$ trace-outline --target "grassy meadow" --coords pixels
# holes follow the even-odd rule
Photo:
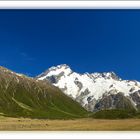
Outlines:
[[[120,119],[116,120],[98,119],[94,119],[90,118],[80,119],[67,120],[63,120],[37,119],[22,118],[18,118],[2,117],[1,115],[0,120],[0,130],[3,131],[43,131],[139,131],[140,129],[140,119]]]

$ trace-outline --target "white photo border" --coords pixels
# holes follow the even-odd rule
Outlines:
[[[0,1],[0,9],[140,9],[140,1],[103,1],[105,0],[101,1],[61,1],[55,0],[57,1],[52,0],[54,1]]]
[[[0,1],[0,9],[139,9],[140,11],[140,1],[93,1],[57,1],[59,0],[55,1],[54,0],[52,1]],[[87,139],[85,140],[92,139],[110,139],[108,140],[115,139],[140,139],[140,132],[138,131],[107,131],[109,132],[101,131],[30,131],[32,132],[26,131],[1,131],[0,134],[0,139],[64,139]]]

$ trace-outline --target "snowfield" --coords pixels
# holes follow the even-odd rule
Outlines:
[[[46,80],[50,81],[53,85],[59,88],[67,95],[73,98],[73,99],[77,99],[79,96],[81,101],[82,99],[82,106],[84,106],[86,105],[93,100],[97,100],[96,101],[102,98],[104,94],[105,95],[116,94],[120,92],[124,94],[124,96],[128,96],[133,93],[140,90],[140,83],[137,81],[122,80],[122,79],[117,76],[114,72],[94,73],[89,74],[89,73],[80,74],[72,71],[70,67],[65,64],[61,65],[57,65],[59,66],[49,68],[47,71],[38,76],[38,80]]]

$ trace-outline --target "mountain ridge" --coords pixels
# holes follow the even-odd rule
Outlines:
[[[96,107],[98,103],[105,105],[100,109],[104,109],[106,105],[103,103],[103,101],[107,100],[109,101],[106,104],[111,104],[111,102],[115,102],[115,105],[111,105],[106,108],[118,108],[119,100],[116,104],[116,101],[119,96],[120,100],[122,98],[121,94],[122,95],[124,96],[125,104],[127,101],[127,104],[132,104],[132,106],[139,106],[140,83],[138,81],[134,80],[123,80],[113,72],[95,73],[87,73],[80,74],[73,71],[72,70],[69,66],[65,64],[61,64],[61,65],[51,67],[46,71],[37,77],[38,80],[48,81],[55,86],[61,89],[65,94],[78,102],[85,108],[89,111],[93,111],[98,110]],[[101,103],[101,99],[105,99],[102,101],[102,103]],[[113,98],[112,95],[116,95]],[[113,99],[111,101],[110,97],[111,98]],[[133,107],[136,108],[138,107]]]
[[[3,116],[18,117],[26,117],[37,118],[56,119],[77,118],[79,118],[87,115],[87,111],[83,109],[80,105],[62,93],[60,89],[54,86],[48,82],[46,81],[39,81],[33,78],[28,77],[24,75],[16,73],[6,68],[2,67],[0,67],[0,114],[5,115]]]
[[[135,114],[137,114],[132,112],[140,112],[140,83],[137,81],[123,80],[113,72],[95,73],[88,73],[80,74],[75,72],[67,65],[58,65],[57,67],[53,66],[43,73],[36,77],[29,77],[23,74],[20,74],[3,67],[0,67],[0,114],[3,114],[4,116],[21,117],[43,118],[56,119],[91,117],[95,113],[99,111],[106,110],[112,110],[118,119],[118,112],[122,113],[121,116],[122,118],[124,113],[125,115],[124,117],[131,117]],[[103,112],[99,112],[95,117],[100,116],[106,116],[102,114]],[[106,112],[108,116],[112,112]],[[117,110],[114,112],[115,108]],[[127,115],[128,111],[129,115]]]

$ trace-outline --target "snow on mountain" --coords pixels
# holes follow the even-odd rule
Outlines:
[[[89,73],[80,74],[72,71],[70,67],[65,64],[61,65],[57,65],[59,66],[49,68],[48,70],[37,77],[38,80],[46,80],[50,82],[55,86],[60,88],[64,93],[80,103],[80,104],[88,110],[94,110],[97,103],[105,96],[117,95],[118,93],[122,93],[125,97],[129,97],[130,100],[131,98],[131,103],[136,106],[139,102],[140,94],[140,83],[137,81],[135,81],[123,80],[117,76],[114,72],[94,73],[89,74]],[[115,102],[116,98],[113,98],[114,102]],[[109,106],[113,106],[113,103],[109,103],[112,105]],[[135,97],[133,93],[137,94],[135,95]]]

